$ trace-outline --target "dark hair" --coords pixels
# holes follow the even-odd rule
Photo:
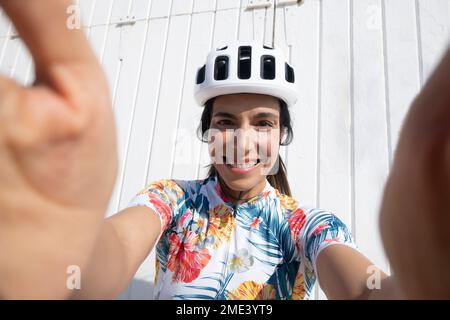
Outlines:
[[[292,196],[291,190],[287,178],[285,165],[280,156],[278,154],[279,170],[275,175],[268,175],[267,178],[272,187],[279,190],[283,194],[290,196]],[[293,139],[293,134],[291,118],[287,104],[283,100],[279,99],[280,111],[280,128],[284,129],[286,133],[286,136],[284,140],[280,145],[285,146],[291,143]],[[215,98],[212,98],[206,102],[201,118],[201,122],[198,128],[197,133],[198,137],[204,142],[208,142],[205,138],[205,134],[210,127],[212,118],[213,106]],[[208,176],[209,178],[218,174],[214,166],[210,165]]]

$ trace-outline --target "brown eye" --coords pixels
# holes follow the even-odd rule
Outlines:
[[[228,120],[221,120],[216,123],[219,125],[224,126],[228,126],[233,125],[232,121]]]
[[[274,127],[274,124],[272,122],[268,121],[260,121],[258,124],[258,126],[265,127]]]

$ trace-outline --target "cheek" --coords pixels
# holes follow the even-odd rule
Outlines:
[[[277,173],[279,169],[279,165],[277,163],[279,153],[280,145],[279,138],[280,140],[279,134],[271,134],[265,141],[260,144],[260,148],[265,152],[260,153],[266,156],[260,157],[261,161],[263,164],[260,171],[260,175],[264,175],[265,176],[269,175],[273,175]]]
[[[208,149],[211,159],[212,157],[213,162],[219,162],[219,164],[222,160],[223,155],[225,155],[226,146],[227,142],[227,138],[226,134],[217,130],[216,131],[212,131],[210,132],[210,136],[208,138]]]
[[[261,158],[269,160],[271,160],[266,162],[271,162],[276,161],[279,151],[279,138],[280,140],[279,134],[275,133],[270,133],[272,134],[263,135],[259,138],[258,143],[258,151]]]

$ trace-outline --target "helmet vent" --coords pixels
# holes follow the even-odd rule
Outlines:
[[[198,71],[197,76],[196,83],[199,84],[203,83],[205,80],[205,71],[206,65],[205,65]]]
[[[238,78],[241,79],[249,79],[251,76],[251,58],[252,48],[249,46],[241,46],[240,48],[239,46],[238,61]]]
[[[276,70],[275,69],[275,57],[268,55],[263,55],[261,59],[261,78],[264,79],[271,80],[275,79]]]
[[[286,63],[286,81],[291,82],[289,83],[294,83],[295,81],[295,76],[293,68]]]
[[[228,78],[228,74],[229,58],[226,56],[220,56],[215,59],[214,75],[214,79],[217,80],[224,80]]]

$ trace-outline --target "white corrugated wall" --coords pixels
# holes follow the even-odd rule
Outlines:
[[[276,12],[275,45],[283,47],[296,70],[301,99],[293,110],[295,138],[292,144],[282,150],[294,196],[303,204],[325,208],[333,212],[345,221],[351,229],[360,248],[377,265],[389,272],[389,266],[383,251],[378,231],[377,218],[384,183],[389,172],[401,125],[409,105],[428,77],[449,43],[450,29],[450,0],[305,0],[302,6],[279,7]],[[195,179],[204,177],[208,156],[205,148],[195,136],[201,111],[192,97],[196,69],[203,64],[208,50],[235,39],[255,39],[271,44],[273,31],[273,8],[246,10],[249,0],[79,0],[79,4],[88,36],[105,69],[110,84],[118,130],[120,169],[108,212],[108,216],[125,207],[132,196],[148,182],[163,178]],[[32,65],[29,56],[7,19],[0,15],[0,70],[24,83],[33,82]],[[127,299],[151,299],[154,265],[153,252],[143,264],[121,297]],[[324,298],[323,292],[316,290],[316,298]]]

